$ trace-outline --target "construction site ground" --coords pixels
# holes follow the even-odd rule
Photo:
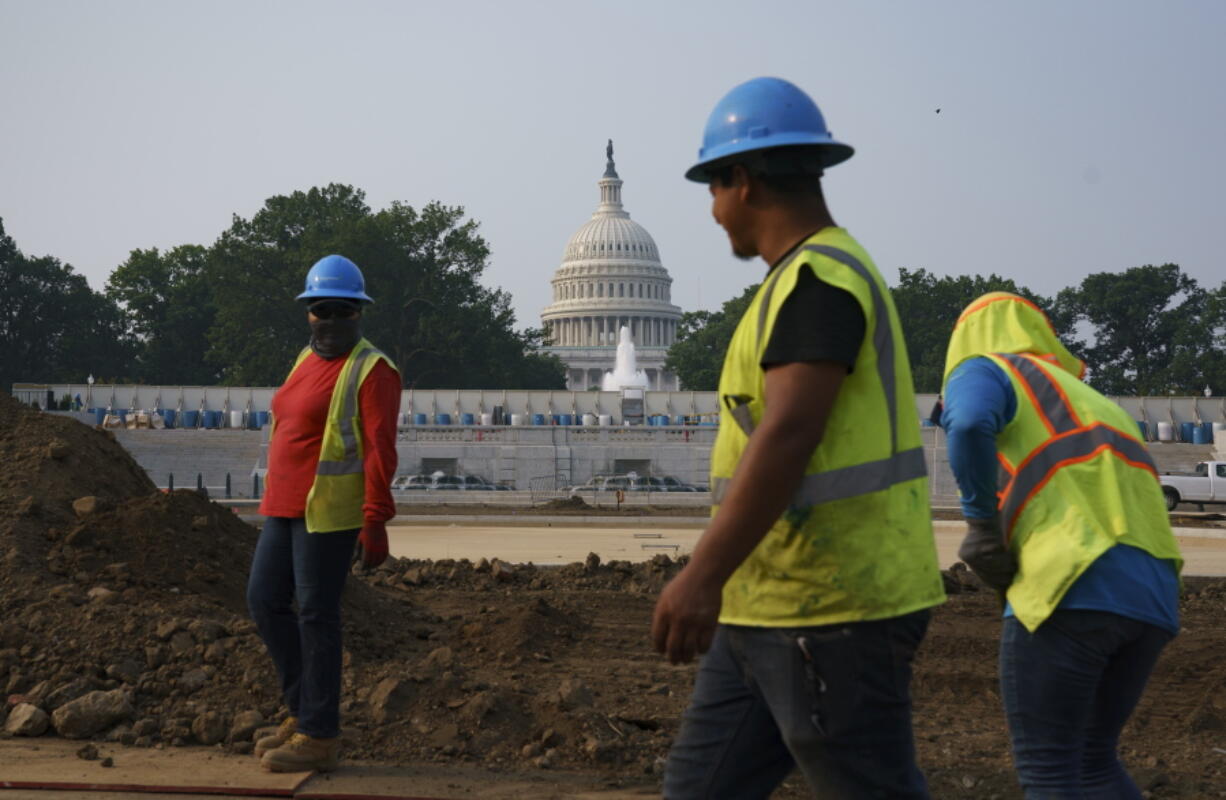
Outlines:
[[[542,509],[529,525],[507,525],[521,510],[496,510],[482,520],[425,518],[420,510],[392,528],[393,559],[373,573],[354,573],[346,590],[342,770],[327,776],[276,776],[261,772],[251,751],[253,739],[284,716],[271,664],[245,611],[245,586],[256,530],[235,512],[187,490],[161,494],[108,433],[33,412],[0,397],[0,683],[5,700],[0,719],[0,798],[115,798],[189,792],[237,796],[477,798],[625,798],[658,796],[661,768],[691,689],[695,667],[667,665],[647,644],[655,595],[680,568],[702,525],[691,508],[671,519],[609,520],[606,511]],[[1123,758],[1149,798],[1226,798],[1226,581],[1221,576],[1226,534],[1218,520],[1202,518],[1179,526],[1190,575],[1181,605],[1183,631],[1167,648],[1122,741]],[[1001,613],[995,597],[956,567],[945,574],[949,601],[937,609],[914,668],[915,727],[920,760],[935,798],[1018,798],[995,677]],[[951,520],[936,525],[944,563],[959,526]],[[793,775],[776,796],[806,797],[803,781]]]

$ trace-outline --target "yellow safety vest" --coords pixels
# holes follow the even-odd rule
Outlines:
[[[1154,464],[1138,434],[1137,425],[1123,409],[1080,381],[1085,366],[1062,346],[1044,313],[1024,298],[997,291],[975,301],[962,313],[952,335],[945,367],[946,380],[960,362],[979,356],[990,358],[1009,377],[1017,398],[1017,414],[996,437],[1002,473],[998,506],[1003,530],[1020,567],[1006,595],[1018,620],[1032,632],[1051,614],[1072,584],[1107,550],[1118,543],[1139,547],[1157,558],[1172,560],[1178,570],[1183,563],[1171,530]]]
[[[1002,527],[1020,566],[1007,594],[1017,619],[1032,632],[1051,614],[1071,585],[1107,550],[1119,543],[1139,547],[1159,559],[1171,559],[1178,570],[1183,564],[1170,524],[1155,466],[1143,442],[1138,438],[1136,422],[1120,407],[1063,370],[1031,354],[989,354],[1011,380],[1019,402],[1016,416],[997,436],[998,454],[1008,478],[999,499]]]
[[[307,532],[328,532],[360,528],[365,523],[362,508],[365,498],[364,456],[362,443],[359,392],[361,385],[377,363],[381,360],[398,373],[392,361],[363,337],[348,355],[335,383],[326,420],[315,479],[307,497],[305,519]],[[299,354],[290,372],[290,376],[312,352],[308,346]],[[275,419],[270,438],[275,434]]]
[[[941,603],[945,600],[932,529],[928,484],[909,363],[897,314],[889,291],[866,253],[844,229],[826,228],[802,244],[788,262],[774,270],[760,288],[733,335],[720,378],[721,422],[712,454],[713,516],[764,409],[765,372],[759,364],[782,304],[794,289],[801,270],[811,269],[820,280],[851,293],[859,303],[867,323],[866,338],[836,400],[822,440],[807,465],[802,483],[787,510],[725,584],[720,621],[729,624],[781,627],[830,624],[893,617]]]

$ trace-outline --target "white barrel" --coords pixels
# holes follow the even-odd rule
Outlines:
[[[232,410],[230,413],[230,428],[241,429],[243,426],[243,411],[239,410]]]
[[[1215,433],[1223,431],[1226,431],[1226,422],[1213,422],[1213,429]]]
[[[582,425],[587,426],[595,426],[597,423],[597,419],[596,415],[589,413],[585,413],[582,417]]]
[[[520,413],[512,413],[510,416],[510,424],[513,426],[521,426],[526,424],[525,415]]]
[[[601,426],[608,426],[612,425],[612,415],[608,414],[600,414],[598,417],[598,424]]]
[[[1159,421],[1157,424],[1157,428],[1158,440],[1161,442],[1169,442],[1173,441],[1174,435],[1173,427],[1172,423]]]
[[[493,414],[488,412],[480,414],[480,424],[483,426],[489,426],[493,424]]]

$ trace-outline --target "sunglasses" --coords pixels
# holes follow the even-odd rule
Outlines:
[[[348,303],[332,301],[328,302],[318,303],[309,307],[310,313],[320,319],[343,318],[349,318],[355,316],[359,313],[359,307],[355,305]]]

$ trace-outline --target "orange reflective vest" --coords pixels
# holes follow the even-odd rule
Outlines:
[[[1003,533],[1019,560],[1019,571],[1007,594],[1017,618],[1032,632],[1051,614],[1069,588],[1104,552],[1117,544],[1128,544],[1179,565],[1183,563],[1172,533],[1154,463],[1138,434],[1136,424],[1123,409],[1062,369],[1041,358],[1030,354],[1000,353],[987,355],[1009,376],[1018,400],[1018,412],[997,437],[998,455],[1008,479],[998,497]]]

